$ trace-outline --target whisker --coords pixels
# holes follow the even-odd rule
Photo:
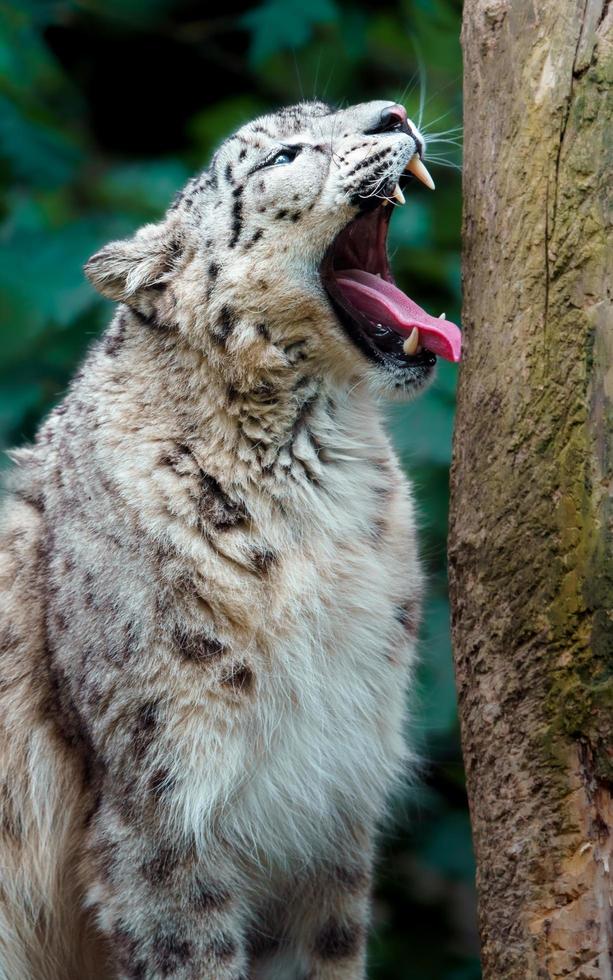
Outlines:
[[[295,48],[292,46],[291,51],[292,57],[297,80],[301,99],[303,102],[305,99],[305,95],[302,80],[299,69]]]
[[[405,101],[414,89],[418,81],[419,75],[419,69],[417,69],[410,78],[408,82],[396,100],[398,104],[404,104]]]

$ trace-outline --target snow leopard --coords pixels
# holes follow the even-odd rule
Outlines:
[[[428,385],[438,356],[458,360],[458,327],[424,312],[396,287],[385,247],[390,216],[418,180],[434,186],[423,162],[426,142],[401,105],[384,100],[337,109],[317,101],[294,105],[248,122],[219,147],[206,170],[190,179],[160,220],[102,248],[84,266],[91,285],[117,304],[113,318],[30,445],[16,450],[3,502],[0,538],[0,977],[4,980],[353,980],[365,977],[371,887],[377,837],[391,792],[413,761],[405,735],[423,588],[411,491],[385,432],[380,403],[386,398],[410,398]]]

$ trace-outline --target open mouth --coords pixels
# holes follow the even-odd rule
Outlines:
[[[390,367],[405,369],[420,367],[428,371],[435,364],[437,355],[452,361],[460,361],[461,335],[457,326],[443,317],[432,317],[395,285],[387,254],[387,234],[393,206],[376,199],[339,233],[325,256],[321,269],[322,283],[340,321],[355,344],[371,359]]]

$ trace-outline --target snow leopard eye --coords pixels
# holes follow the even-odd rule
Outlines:
[[[270,165],[282,165],[291,163],[297,156],[301,148],[297,146],[293,147],[286,147],[274,156],[270,161]]]

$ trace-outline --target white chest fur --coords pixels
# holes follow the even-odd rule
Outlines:
[[[287,547],[277,575],[253,602],[252,618],[258,621],[248,653],[256,675],[255,691],[249,708],[224,721],[221,731],[192,732],[183,799],[183,826],[204,837],[212,824],[251,854],[266,855],[266,860],[286,866],[332,847],[348,822],[371,824],[382,811],[383,800],[408,755],[403,738],[406,696],[414,644],[404,628],[399,613],[406,601],[419,593],[420,577],[413,535],[412,506],[408,489],[393,463],[388,463],[385,493],[373,480],[373,468],[362,459],[344,470],[340,484],[346,493],[333,493],[304,534]]]

